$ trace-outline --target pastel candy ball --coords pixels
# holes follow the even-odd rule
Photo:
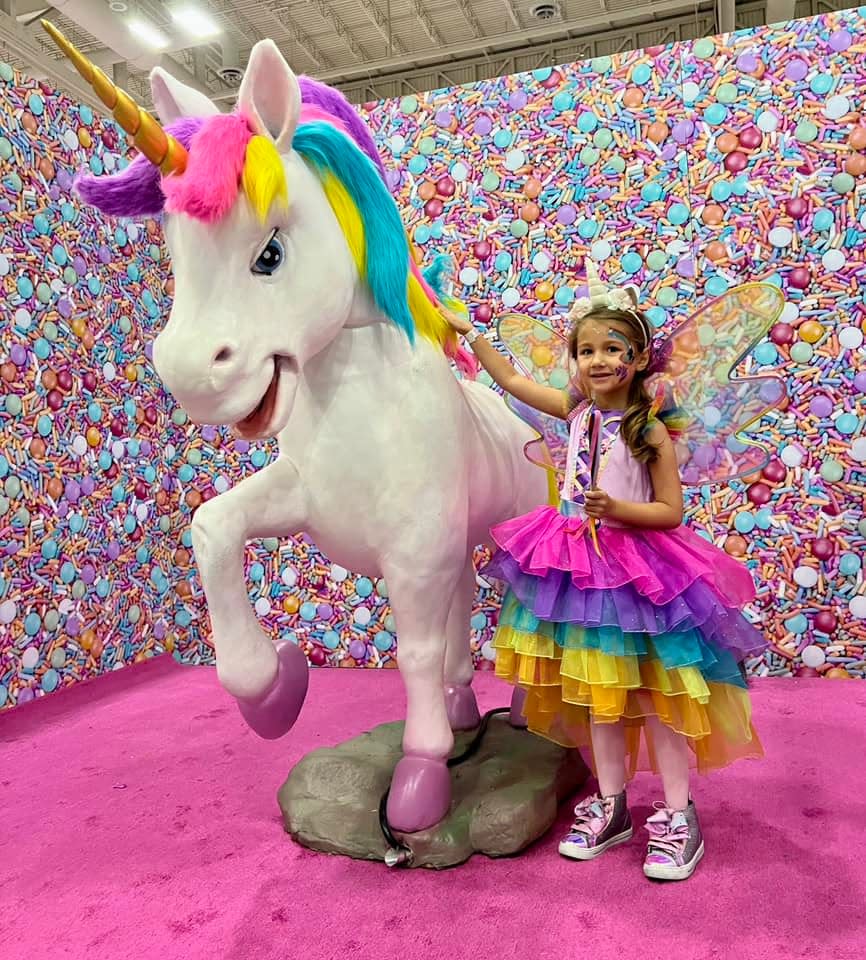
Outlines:
[[[758,116],[756,120],[756,124],[759,130],[766,133],[772,133],[777,129],[779,121],[778,115],[771,110],[763,110]]]
[[[846,261],[846,255],[840,250],[836,249],[832,249],[825,252],[822,257],[822,264],[825,270],[829,273],[834,273],[844,268]]]
[[[780,458],[785,465],[792,468],[800,466],[804,458],[804,454],[802,448],[795,444],[789,444],[784,447],[780,454]]]
[[[831,483],[835,483],[841,480],[844,475],[844,469],[841,463],[836,460],[831,459],[824,462],[821,467],[821,474],[822,478]]]
[[[850,454],[853,460],[861,464],[866,463],[866,437],[858,437],[851,445]]]
[[[785,77],[790,80],[795,81],[799,81],[805,78],[808,73],[809,68],[807,63],[803,59],[797,58],[792,58],[785,67]]]
[[[824,106],[823,112],[826,117],[832,120],[839,120],[850,112],[851,108],[850,103],[847,97],[842,95],[829,97]]]
[[[826,656],[823,648],[817,645],[811,644],[802,649],[801,658],[804,665],[813,669],[822,666],[825,662]]]
[[[829,46],[835,52],[843,52],[849,48],[853,42],[853,38],[850,32],[845,29],[840,29],[831,34],[829,41]]]
[[[810,143],[817,139],[819,129],[812,121],[804,120],[797,124],[794,134],[797,140],[804,143]]]
[[[846,194],[852,192],[855,186],[855,179],[849,172],[840,172],[833,176],[831,183],[833,190],[840,194]]]
[[[774,247],[781,248],[790,245],[793,239],[793,232],[787,227],[777,227],[770,230],[768,237],[769,241]]]
[[[818,581],[818,575],[817,571],[810,567],[804,566],[799,566],[794,570],[793,577],[795,582],[800,586],[807,589],[815,586]]]

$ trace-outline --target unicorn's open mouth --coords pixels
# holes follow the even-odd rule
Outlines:
[[[261,439],[273,436],[281,430],[288,415],[288,411],[283,409],[293,400],[294,389],[282,389],[285,380],[293,378],[297,373],[297,362],[292,358],[284,356],[275,356],[273,362],[273,375],[266,391],[253,411],[234,425],[235,432],[244,439],[249,440]]]

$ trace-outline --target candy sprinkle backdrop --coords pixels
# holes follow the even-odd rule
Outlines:
[[[450,252],[458,264],[457,293],[470,303],[480,326],[505,309],[547,316],[560,325],[588,254],[608,279],[637,281],[654,324],[670,329],[701,302],[744,280],[764,279],[782,286],[788,303],[781,321],[755,353],[753,364],[786,375],[791,402],[761,429],[776,455],[761,477],[716,491],[695,491],[689,521],[751,567],[762,586],[751,616],[762,620],[775,647],[750,669],[758,675],[819,672],[830,677],[863,677],[866,607],[861,566],[866,535],[866,371],[863,364],[866,158],[864,9],[671,47],[652,49],[365,106],[416,245],[425,260],[436,250]],[[274,450],[233,441],[224,430],[194,429],[160,388],[148,359],[149,343],[170,305],[172,285],[157,223],[110,224],[77,204],[70,193],[71,173],[88,162],[96,173],[118,167],[125,142],[113,124],[0,64],[0,199],[2,316],[0,366],[0,703],[6,707],[166,650],[187,662],[210,662],[203,598],[190,550],[189,522],[197,505],[263,465]],[[396,642],[385,586],[331,564],[305,539],[256,543],[247,550],[251,602],[271,634],[294,637],[315,665],[393,667]],[[479,666],[489,669],[498,595],[481,583],[471,624]]]

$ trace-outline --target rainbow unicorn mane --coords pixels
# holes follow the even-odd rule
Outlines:
[[[414,342],[416,334],[436,344],[455,361],[463,374],[470,377],[478,370],[473,356],[460,348],[455,334],[440,312],[440,299],[417,268],[397,206],[386,184],[385,171],[366,126],[341,94],[321,84],[301,77],[302,107],[292,146],[316,174],[345,237],[359,273],[368,286],[376,307]],[[240,112],[201,119],[185,118],[165,127],[188,151],[187,165],[183,175],[162,177],[157,168],[143,157],[137,157],[127,169],[112,177],[80,177],[76,185],[83,200],[114,216],[154,216],[163,213],[182,213],[206,223],[218,223],[231,209],[241,191],[260,222],[265,222],[274,206],[290,204],[284,166],[272,140],[256,134],[248,121]],[[459,302],[449,300],[449,307],[460,309]]]

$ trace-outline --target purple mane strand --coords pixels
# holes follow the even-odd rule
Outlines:
[[[166,199],[161,187],[161,173],[156,166],[139,153],[126,169],[115,175],[95,177],[89,174],[81,174],[76,177],[74,189],[84,202],[95,207],[108,216],[121,217],[155,217],[162,213]],[[165,127],[166,131],[176,138],[187,151],[193,136],[205,122],[200,118],[181,118]]]
[[[350,134],[355,143],[373,162],[383,180],[386,179],[384,166],[369,129],[352,105],[348,102],[341,92],[302,74],[298,79],[303,103],[315,104],[341,121]]]

